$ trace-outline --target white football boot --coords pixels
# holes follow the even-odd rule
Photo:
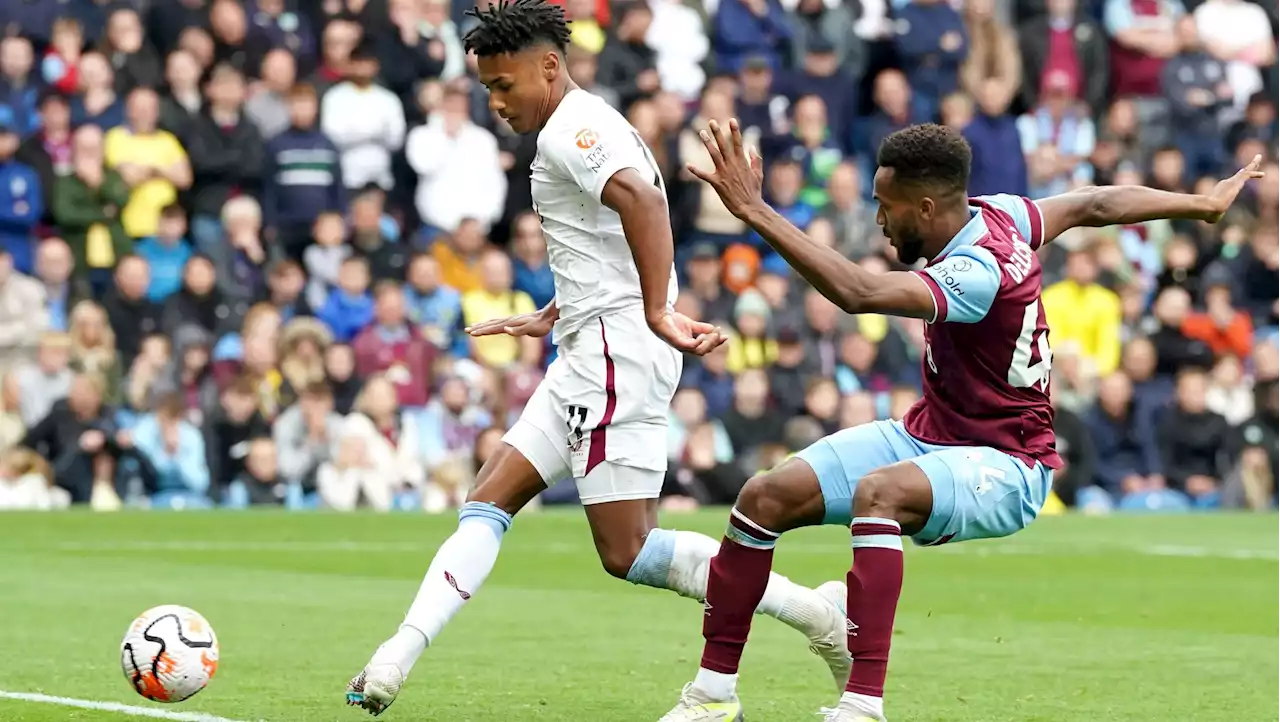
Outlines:
[[[406,678],[396,664],[386,663],[370,664],[348,683],[346,697],[348,706],[358,706],[366,710],[373,716],[378,716],[394,702]]]
[[[815,636],[810,637],[810,651],[819,656],[829,667],[838,691],[843,694],[850,675],[852,664],[852,658],[848,650],[847,587],[844,582],[836,580],[821,585],[814,590],[830,604],[831,610],[829,623],[822,626],[821,631]]]
[[[676,706],[659,720],[659,722],[743,722],[743,708],[736,695],[728,701],[712,701],[699,691],[693,684],[689,683],[683,688],[680,700]]]

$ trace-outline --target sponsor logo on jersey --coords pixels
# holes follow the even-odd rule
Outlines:
[[[961,258],[953,261],[949,260],[928,269],[937,281],[951,291],[954,295],[961,297],[965,295],[960,283],[960,278],[957,274],[970,270],[973,264],[966,259]]]
[[[585,128],[578,131],[575,135],[575,143],[578,148],[582,150],[588,150],[597,145],[599,139],[597,134],[591,129]]]
[[[594,173],[598,173],[609,159],[610,155],[603,145],[598,145],[587,154],[586,153],[585,162],[589,169]]]

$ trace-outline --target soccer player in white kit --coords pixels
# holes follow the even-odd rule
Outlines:
[[[663,181],[653,157],[631,125],[603,100],[576,87],[567,75],[564,56],[570,34],[561,8],[541,0],[514,0],[471,12],[481,23],[464,39],[468,50],[477,54],[480,80],[490,89],[490,107],[520,133],[539,132],[537,156],[532,167],[532,198],[543,227],[555,283],[555,301],[536,313],[484,323],[467,330],[472,334],[553,335],[560,353],[499,451],[480,470],[476,488],[460,512],[458,529],[439,549],[401,626],[347,687],[347,702],[379,715],[393,702],[415,662],[490,573],[514,514],[549,485],[571,475],[575,479],[601,562],[609,574],[636,584],[668,589],[695,600],[705,600],[709,564],[720,543],[700,533],[656,529],[657,502],[667,467],[667,411],[682,371],[682,352],[704,355],[725,341],[716,328],[675,313],[674,250]],[[774,573],[758,610],[801,631],[842,689],[852,664],[847,652],[843,581],[808,589]]]

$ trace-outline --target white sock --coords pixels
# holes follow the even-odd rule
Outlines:
[[[727,674],[711,671],[703,668],[699,668],[693,684],[696,689],[708,698],[708,701],[729,701],[736,695],[737,674]]]
[[[669,589],[685,597],[701,601],[706,597],[710,561],[719,551],[720,543],[708,536],[695,532],[654,529],[649,534],[627,577],[628,581],[652,587]],[[811,637],[822,631],[822,624],[830,614],[827,602],[813,590],[803,587],[776,573],[771,573],[764,595],[756,612],[773,617]]]
[[[842,695],[840,703],[841,708],[850,710],[860,715],[871,717],[878,720],[884,720],[883,701],[882,697],[875,697],[846,691]]]
[[[499,553],[502,536],[511,525],[511,516],[489,504],[469,501],[460,511],[458,529],[438,549],[398,632],[378,649],[371,663],[395,663],[406,677],[421,654],[435,639],[449,621],[478,590],[491,571]]]

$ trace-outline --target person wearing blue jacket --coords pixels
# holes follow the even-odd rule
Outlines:
[[[902,68],[909,80],[913,93],[914,112],[930,119],[936,116],[942,98],[959,89],[959,69],[966,58],[968,50],[967,34],[960,13],[945,0],[913,0],[897,11],[900,31],[894,40]]]
[[[12,255],[15,268],[22,273],[31,274],[34,263],[34,250],[33,231],[44,211],[43,195],[36,169],[13,159],[20,143],[20,138],[12,111],[8,107],[0,106],[0,244]]]
[[[349,344],[373,320],[374,304],[372,296],[369,292],[370,275],[367,261],[363,257],[353,256],[343,261],[339,274],[338,287],[331,289],[325,302],[316,312],[316,318],[325,323],[333,331],[335,342]]]
[[[1097,405],[1088,412],[1085,421],[1090,431],[1096,454],[1095,480],[1097,484],[1116,498],[1134,493],[1159,489],[1164,486],[1162,465],[1154,425],[1134,409],[1131,382],[1122,372],[1117,371],[1103,378],[1100,383]]]
[[[793,32],[785,12],[777,0],[721,0],[713,22],[712,44],[716,55],[717,71],[724,73],[737,73],[747,58],[758,55],[769,59],[772,69],[777,70],[783,66],[782,48],[788,46]]]
[[[150,502],[153,508],[206,508],[210,506],[208,494],[210,479],[203,436],[195,426],[184,418],[186,405],[180,393],[171,393],[160,399],[155,412],[144,415],[128,433],[143,468],[143,477],[151,477],[154,487]]]

